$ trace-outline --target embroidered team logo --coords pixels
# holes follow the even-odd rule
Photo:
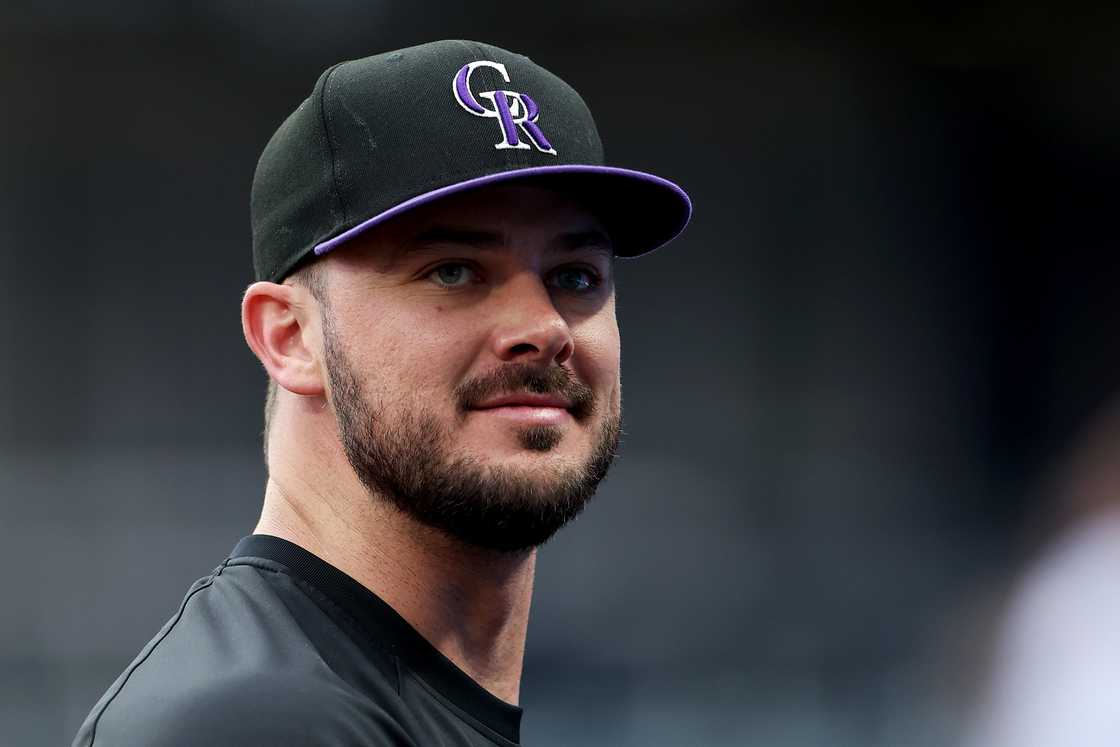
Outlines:
[[[452,87],[455,98],[462,108],[477,116],[498,119],[503,139],[495,145],[495,149],[529,149],[531,145],[544,153],[556,155],[556,152],[538,125],[539,108],[536,102],[525,93],[506,90],[483,91],[474,94],[470,88],[472,74],[478,67],[489,67],[497,71],[506,83],[511,83],[505,65],[491,61],[482,60],[468,63],[460,69],[454,78]]]

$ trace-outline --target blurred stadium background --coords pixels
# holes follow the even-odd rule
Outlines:
[[[674,246],[619,269],[627,431],[623,454],[590,511],[542,551],[523,685],[526,745],[939,745],[951,742],[981,678],[994,619],[1012,577],[1045,537],[1051,511],[1040,485],[1057,455],[1120,385],[1116,167],[1120,161],[1115,9],[1065,6],[1059,13],[1016,4],[860,3],[842,12],[798,4],[719,0],[521,4],[285,0],[271,3],[47,0],[0,5],[1,144],[0,195],[0,562],[6,570],[0,613],[0,745],[67,745],[94,701],[172,612],[190,583],[216,565],[256,520],[264,478],[258,445],[265,377],[241,339],[237,304],[251,278],[247,197],[255,159],[274,128],[331,62],[443,37],[479,38],[527,54],[570,81],[592,105],[612,162],[665,174],[687,187],[697,207],[693,226]]]

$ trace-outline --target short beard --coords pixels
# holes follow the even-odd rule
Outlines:
[[[591,454],[581,465],[524,471],[480,463],[475,457],[453,455],[450,435],[431,411],[409,410],[390,422],[386,408],[371,406],[333,328],[327,308],[323,311],[325,361],[340,438],[351,467],[374,499],[382,497],[411,518],[474,547],[505,552],[521,551],[542,545],[581,512],[608,471],[617,451],[621,428],[620,409],[612,403],[602,419]],[[472,405],[493,394],[521,391],[561,394],[574,404],[569,410],[577,421],[587,421],[597,413],[593,392],[560,366],[545,370],[520,364],[508,364],[492,375],[468,381],[454,391],[461,420]],[[544,453],[556,447],[565,434],[556,426],[530,426],[517,431],[521,447]]]

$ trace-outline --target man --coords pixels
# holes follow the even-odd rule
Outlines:
[[[244,337],[271,377],[264,438],[269,477],[259,524],[212,574],[194,584],[178,611],[97,703],[77,736],[76,745],[516,745],[519,740],[519,685],[537,547],[578,514],[608,470],[620,429],[619,339],[614,306],[613,258],[649,252],[684,230],[692,208],[680,187],[648,174],[604,166],[600,141],[588,108],[571,87],[525,58],[489,45],[446,40],[336,65],[321,75],[311,94],[280,127],[261,154],[252,189],[253,256],[258,281],[245,292],[242,310]]]

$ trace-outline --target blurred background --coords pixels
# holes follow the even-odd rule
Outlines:
[[[1112,508],[1120,430],[1095,427],[1120,385],[1116,167],[1120,165],[1116,7],[866,2],[829,10],[806,3],[601,0],[595,4],[371,3],[352,0],[19,2],[0,5],[0,352],[0,551],[5,591],[0,606],[0,745],[67,745],[93,703],[175,609],[190,583],[213,568],[255,523],[265,478],[259,448],[265,376],[240,336],[239,296],[251,278],[248,190],[259,150],[329,63],[443,37],[479,38],[526,54],[575,85],[595,112],[611,163],[658,172],[685,185],[697,206],[692,227],[670,248],[619,267],[627,432],[622,455],[591,509],[542,551],[522,691],[526,745],[878,745],[1007,744],[1023,709],[998,683],[1017,679],[1016,657],[1037,650],[1022,595],[1034,573]],[[1077,621],[1117,619],[1120,560],[1106,552],[1083,561],[1103,591],[1076,612]],[[1093,691],[1120,698],[1120,656]],[[1089,635],[1076,625],[1050,644]]]

